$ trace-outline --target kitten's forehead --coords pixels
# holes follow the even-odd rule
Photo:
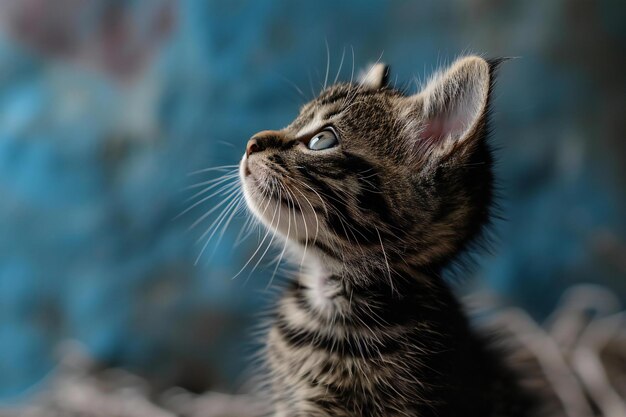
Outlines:
[[[325,89],[314,99],[302,106],[299,114],[290,127],[296,132],[298,136],[302,136],[313,133],[321,128],[334,113],[335,115],[342,105],[347,103],[350,98],[358,94],[358,88],[350,84],[336,84]]]
[[[340,83],[329,87],[321,92],[319,96],[311,102],[311,104],[321,106],[331,104],[337,101],[341,100],[345,100],[354,95],[365,92],[365,90],[361,87],[357,85],[344,83]]]
[[[329,87],[321,92],[317,97],[302,107],[299,115],[290,127],[300,136],[311,134],[328,124],[331,118],[337,115],[364,96],[373,97],[379,95],[383,95],[390,92],[389,90],[382,90],[374,91],[366,89],[361,86],[356,84],[341,83]]]

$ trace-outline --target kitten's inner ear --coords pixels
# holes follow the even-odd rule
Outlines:
[[[421,121],[417,139],[431,145],[442,144],[446,142],[454,143],[465,139],[475,128],[486,111],[490,84],[490,65],[482,58],[472,56],[459,59],[446,71],[436,74],[419,94],[415,96],[416,102],[421,103]]]
[[[371,65],[366,69],[360,71],[358,78],[358,82],[361,86],[367,88],[365,89],[377,90],[387,86],[389,74],[389,66],[383,63],[376,63]]]

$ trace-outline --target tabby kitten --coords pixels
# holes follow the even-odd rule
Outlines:
[[[250,139],[240,165],[240,177],[247,204],[256,217],[284,240],[299,269],[299,276],[280,299],[266,341],[266,357],[275,416],[347,416],[529,416],[529,401],[497,353],[470,328],[466,314],[440,274],[479,234],[489,218],[492,195],[492,160],[487,142],[490,94],[497,62],[471,56],[457,60],[447,71],[436,74],[420,93],[409,96],[387,85],[388,67],[376,63],[357,83],[338,84],[325,89],[317,98],[303,106],[298,117],[282,131],[262,131]]]

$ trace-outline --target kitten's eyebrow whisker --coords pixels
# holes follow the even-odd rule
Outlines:
[[[345,46],[344,45],[340,62],[339,68],[333,81],[333,84],[336,84],[341,72],[345,56],[345,51],[346,53]]]
[[[353,45],[351,45],[350,48],[351,48],[352,62],[352,68],[351,73],[350,84],[352,84],[353,83],[355,66],[355,54]]]
[[[314,90],[312,79],[311,72],[309,69],[308,73],[309,83],[312,96],[313,97],[315,97],[316,96],[315,89]]]
[[[303,99],[308,101],[309,99],[298,86],[297,84],[286,77],[280,74],[279,75],[283,81],[287,83],[296,90],[296,91],[300,96]]]
[[[358,100],[360,101],[356,101],[352,102],[346,107],[342,109],[342,112],[344,112],[348,110],[352,107],[359,104],[364,103],[365,103],[365,100]],[[346,103],[347,105],[347,102]]]
[[[328,41],[329,40],[325,39],[326,51],[327,58],[326,71],[324,82],[323,90],[325,90],[327,88],[327,84],[329,75],[330,65],[330,54]]]

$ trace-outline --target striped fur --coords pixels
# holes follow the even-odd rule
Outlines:
[[[480,234],[489,217],[492,195],[492,161],[487,141],[489,101],[496,61],[488,62],[475,56],[458,60],[447,71],[437,74],[419,94],[409,95],[384,85],[389,70],[379,64],[363,75],[363,83],[334,85],[304,106],[294,122],[280,131],[265,131],[255,136],[255,152],[244,156],[241,163],[241,179],[248,206],[265,225],[280,234],[301,272],[277,305],[272,326],[267,333],[266,358],[276,416],[440,416],[529,416],[530,402],[496,352],[471,329],[463,310],[441,277],[441,270],[455,260]],[[329,125],[339,134],[339,146],[321,151],[309,150],[306,145],[312,136]]]

